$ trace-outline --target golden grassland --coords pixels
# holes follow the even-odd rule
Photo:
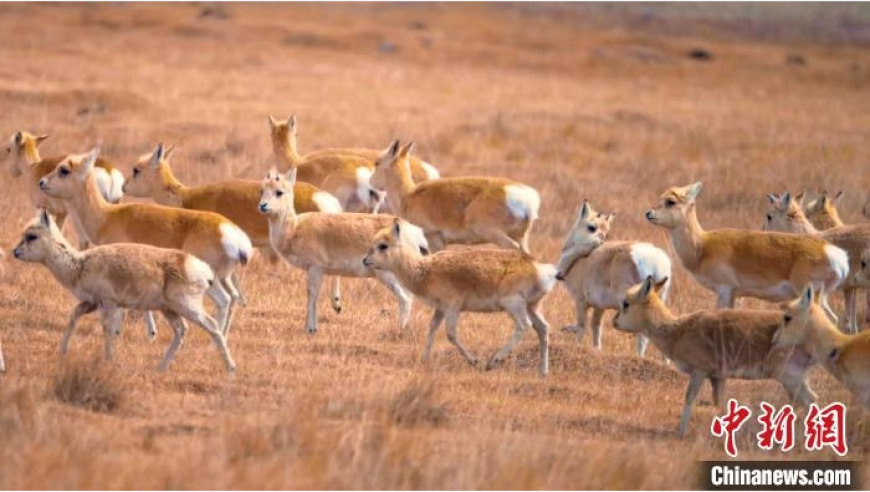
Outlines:
[[[511,177],[537,187],[544,199],[531,244],[537,257],[554,262],[580,200],[588,197],[598,209],[618,212],[612,238],[648,240],[670,251],[664,232],[644,222],[643,213],[668,186],[704,180],[698,213],[705,227],[760,227],[767,193],[806,188],[847,191],[841,213],[847,222],[860,221],[859,205],[869,187],[870,58],[867,46],[822,34],[796,21],[767,29],[726,16],[725,28],[684,15],[626,22],[613,8],[456,5],[299,5],[5,5],[0,18],[0,125],[4,136],[20,129],[53,133],[42,154],[81,152],[101,140],[105,156],[125,170],[158,141],[177,144],[173,165],[183,182],[200,183],[232,177],[259,178],[272,163],[266,115],[298,114],[302,152],[330,146],[384,147],[393,138],[414,139],[419,153],[448,176],[481,174]],[[695,461],[726,456],[708,428],[716,410],[705,387],[686,440],[674,435],[686,381],[652,348],[645,359],[634,356],[634,339],[607,327],[601,353],[559,330],[575,317],[569,296],[558,286],[543,310],[551,325],[551,376],[537,375],[537,343],[531,333],[499,369],[487,373],[467,365],[441,334],[430,362],[419,362],[429,311],[417,303],[408,331],[396,330],[394,297],[371,281],[347,280],[344,313],[335,315],[322,295],[319,333],[304,333],[304,279],[299,271],[254,260],[243,276],[249,307],[238,310],[230,344],[240,372],[228,379],[215,348],[203,334],[193,329],[168,374],[155,372],[171,333],[164,321],[157,341],[149,344],[139,317],[127,321],[114,363],[100,362],[102,337],[96,316],[83,321],[67,361],[58,357],[60,333],[75,302],[43,268],[6,259],[0,288],[0,326],[9,372],[0,378],[0,488],[676,488],[697,486]],[[850,459],[862,460],[870,444],[867,415],[834,380],[816,368],[811,381],[823,404],[838,399],[849,403]],[[458,334],[473,352],[488,356],[514,330],[507,315],[464,315]],[[8,251],[32,213],[23,185],[3,172],[1,245]],[[680,313],[714,306],[713,297],[677,266],[670,304]],[[778,383],[730,381],[726,394],[756,408],[758,402],[787,403]],[[740,436],[741,459],[832,459],[832,452],[753,452],[754,421]],[[695,47],[709,50],[713,59],[700,62],[685,55]],[[802,56],[804,64],[786,64],[789,54]],[[747,33],[728,26],[756,26]]]

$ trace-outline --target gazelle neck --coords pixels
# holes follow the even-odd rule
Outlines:
[[[73,289],[76,285],[80,277],[82,264],[82,253],[76,250],[59,234],[54,237],[48,254],[44,261],[44,263],[58,281],[68,289]]]

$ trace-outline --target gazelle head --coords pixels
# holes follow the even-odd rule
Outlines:
[[[18,177],[22,175],[25,169],[29,168],[30,164],[27,160],[27,156],[28,152],[36,155],[36,150],[49,136],[48,134],[36,135],[23,131],[19,131],[11,136],[5,147],[4,158],[8,160],[8,170],[11,176]]]
[[[401,146],[399,140],[394,140],[380,155],[375,161],[375,169],[371,177],[371,185],[376,189],[385,191],[393,188],[398,182],[403,174],[410,176],[410,168],[409,157],[413,149],[414,145],[413,141],[408,142],[405,146]]]
[[[168,163],[174,149],[173,145],[166,147],[160,142],[154,151],[140,156],[132,168],[131,173],[125,180],[122,190],[125,194],[135,197],[151,197],[165,188],[167,173],[172,173]]]
[[[642,283],[632,286],[625,293],[619,310],[613,322],[614,327],[622,331],[635,333],[643,331],[647,327],[655,323],[656,319],[668,311],[660,297],[660,293],[667,284],[668,278],[666,277],[655,283],[650,275]]]
[[[27,225],[21,235],[21,240],[13,251],[13,256],[17,259],[27,262],[39,262],[44,261],[49,254],[52,246],[58,239],[61,235],[53,219],[47,211],[43,210],[39,210],[36,218]]]
[[[86,154],[69,156],[61,161],[54,170],[42,178],[39,183],[40,190],[50,196],[65,199],[70,199],[83,192],[85,184],[93,169],[99,153],[99,146]]]
[[[803,205],[803,209],[808,219],[823,228],[829,228],[842,223],[837,208],[840,204],[844,196],[844,192],[840,191],[831,198],[827,191],[823,191],[816,199],[808,202]]]
[[[685,225],[689,212],[693,210],[695,205],[695,201],[702,189],[702,182],[697,182],[688,186],[671,188],[661,195],[662,203],[658,206],[648,210],[645,215],[647,220],[652,224],[669,229],[674,229]]]
[[[773,337],[773,343],[778,346],[795,345],[802,345],[806,339],[810,328],[816,317],[820,315],[827,321],[827,316],[820,312],[821,311],[818,307],[814,306],[814,291],[811,285],[807,285],[802,291],[798,298],[786,304],[783,313],[782,324]],[[820,311],[814,314],[813,310]]]
[[[271,140],[274,150],[283,152],[292,147],[294,150],[296,145],[297,125],[297,119],[294,113],[286,121],[277,119],[273,116],[269,114],[269,123]]]
[[[274,215],[284,213],[289,210],[294,210],[294,186],[296,182],[297,167],[292,167],[285,175],[280,173],[273,167],[262,181],[261,190],[261,197],[258,208],[261,213],[268,215]]]
[[[769,205],[762,228],[763,230],[789,232],[794,232],[794,222],[802,220],[803,212],[797,202],[789,192],[781,194],[767,194]]]
[[[594,211],[588,201],[584,200],[580,207],[577,218],[568,234],[563,246],[557,266],[557,278],[563,280],[576,260],[579,258],[587,256],[606,240],[610,226],[615,218],[615,213],[601,213]]]
[[[397,218],[390,227],[381,230],[375,235],[370,250],[362,262],[366,267],[391,271],[397,269],[411,260],[420,258],[429,254],[428,244],[421,229],[413,224]]]

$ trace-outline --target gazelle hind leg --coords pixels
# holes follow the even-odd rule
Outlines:
[[[541,355],[540,372],[542,376],[548,375],[549,363],[548,351],[549,345],[548,339],[549,329],[549,325],[539,312],[537,306],[531,305],[528,309],[528,314],[531,320],[532,325],[536,332],[539,338],[539,344]]]
[[[157,336],[157,328],[155,319],[152,311],[146,311],[143,315],[146,326],[147,337],[149,341],[154,341]]]
[[[243,307],[247,306],[248,302],[242,291],[241,284],[239,277],[238,269],[235,269],[232,273],[230,277],[229,284],[231,288],[225,287],[230,293],[237,302]]]
[[[114,356],[113,345],[113,341],[116,336],[120,334],[122,320],[123,320],[124,311],[120,308],[112,304],[107,303],[103,303],[101,307],[101,317],[104,333],[104,339],[105,359],[109,361],[113,360]]]
[[[235,373],[235,364],[230,354],[225,338],[221,332],[218,322],[206,313],[202,305],[201,301],[190,301],[180,306],[177,311],[179,315],[198,325],[210,335],[217,346],[226,365],[228,372],[231,374]]]
[[[522,337],[525,331],[531,324],[525,305],[515,302],[505,306],[505,309],[515,321],[515,329],[514,333],[507,343],[495,352],[490,358],[485,369],[489,370],[504,359],[513,349]]]
[[[340,285],[340,277],[335,275],[332,279],[332,288],[331,305],[334,311],[339,315],[342,311],[342,303]]]
[[[226,319],[222,332],[225,338],[227,338],[232,324],[236,303],[240,305],[242,297],[232,279],[232,277],[218,280],[221,284],[221,285],[230,297],[230,303],[227,310]]]
[[[218,281],[213,283],[206,292],[206,295],[213,300],[217,308],[216,318],[222,334],[226,329],[230,309],[232,302],[232,296],[223,288],[222,283]]]
[[[187,330],[187,326],[183,319],[175,312],[166,310],[162,313],[172,326],[174,333],[174,337],[161,362],[158,367],[159,372],[163,372],[167,370],[177,351],[181,345]]]

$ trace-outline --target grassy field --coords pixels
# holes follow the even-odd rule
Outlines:
[[[537,258],[554,262],[582,198],[617,215],[612,238],[647,240],[671,251],[663,231],[646,223],[642,214],[670,186],[704,181],[698,214],[704,226],[760,228],[768,192],[805,189],[846,190],[841,214],[848,223],[861,220],[859,208],[870,185],[870,23],[864,6],[803,7],[779,8],[604,6],[500,5],[31,5],[9,4],[0,15],[0,126],[4,138],[17,130],[51,133],[43,155],[84,151],[101,140],[105,156],[125,170],[159,141],[177,145],[172,165],[183,182],[201,183],[233,177],[260,178],[272,163],[266,115],[299,115],[301,152],[332,146],[385,147],[392,138],[414,139],[419,153],[447,176],[483,174],[510,177],[537,187],[544,200],[531,244]],[[551,326],[551,375],[544,380],[537,373],[537,342],[531,331],[503,366],[489,373],[468,366],[441,333],[429,363],[419,362],[430,311],[416,303],[410,330],[395,329],[396,305],[390,293],[369,281],[346,281],[344,313],[335,315],[322,295],[318,334],[304,333],[304,277],[298,270],[253,261],[243,276],[249,307],[238,310],[230,344],[240,372],[228,379],[216,350],[202,333],[192,330],[168,374],[155,369],[171,335],[161,320],[159,339],[149,344],[139,319],[127,321],[114,363],[101,362],[102,337],[96,316],[83,321],[67,361],[58,357],[60,333],[75,302],[43,268],[6,258],[0,286],[0,328],[9,372],[0,378],[0,488],[681,488],[696,486],[696,460],[725,458],[721,442],[710,437],[709,422],[718,413],[705,386],[687,439],[675,434],[686,381],[652,348],[645,359],[634,356],[634,340],[606,326],[602,352],[558,330],[574,320],[573,303],[559,286],[543,308]],[[862,460],[870,445],[870,420],[845,390],[818,368],[811,380],[823,403],[839,399],[849,404],[850,459]],[[0,245],[8,252],[33,214],[22,182],[2,173]],[[514,331],[507,315],[464,315],[458,333],[471,351],[486,357]],[[677,265],[670,303],[679,314],[713,306],[714,298]],[[777,382],[731,382],[727,394],[747,404],[787,402]],[[741,434],[741,459],[832,459],[833,452],[754,452],[755,421]],[[704,62],[686,55],[699,48],[712,56]]]

